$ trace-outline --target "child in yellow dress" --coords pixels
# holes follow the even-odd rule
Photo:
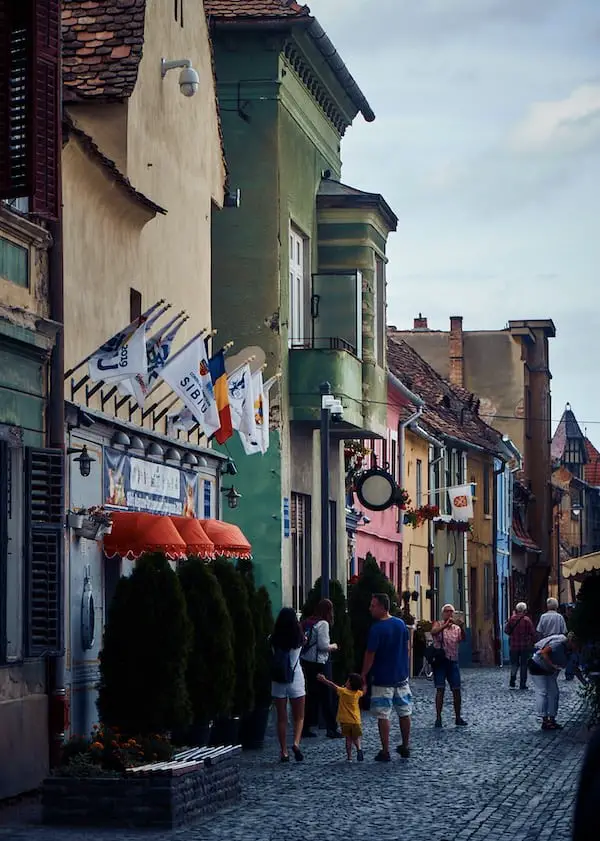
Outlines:
[[[364,758],[361,743],[362,732],[359,699],[363,696],[362,685],[362,679],[360,675],[353,673],[348,676],[345,686],[341,687],[330,681],[322,674],[317,675],[317,679],[326,684],[336,691],[339,701],[337,719],[341,727],[341,731],[346,741],[346,751],[348,761],[352,761],[352,747],[356,747],[357,761],[362,762]]]

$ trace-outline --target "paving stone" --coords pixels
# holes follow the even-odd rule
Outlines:
[[[242,755],[242,804],[221,812],[196,827],[170,832],[135,831],[77,830],[44,827],[29,821],[3,822],[0,812],[0,841],[76,841],[83,836],[88,841],[284,841],[338,841],[339,837],[372,837],[385,841],[570,841],[572,808],[577,785],[577,773],[586,747],[586,731],[582,724],[582,704],[577,685],[560,679],[561,696],[559,718],[566,728],[557,732],[541,732],[534,710],[534,692],[510,692],[506,670],[477,669],[464,671],[464,716],[470,724],[467,728],[455,728],[448,694],[442,730],[434,729],[433,686],[426,680],[414,680],[415,709],[411,759],[403,760],[395,752],[391,764],[381,765],[372,762],[378,749],[377,724],[365,714],[365,763],[345,762],[343,741],[320,738],[305,741],[305,762],[279,765],[273,731],[264,751]],[[394,721],[394,740],[399,733]]]

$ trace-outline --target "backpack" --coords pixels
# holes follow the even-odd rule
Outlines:
[[[271,648],[271,663],[270,670],[271,680],[276,683],[287,684],[292,683],[298,662],[292,667],[291,652],[278,648]]]
[[[310,624],[306,621],[303,628],[305,636],[305,641],[301,651],[301,658],[305,658],[309,651],[317,645],[318,641],[318,633],[317,633],[313,642],[313,633],[318,623],[314,622]]]

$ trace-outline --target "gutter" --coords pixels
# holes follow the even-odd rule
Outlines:
[[[435,447],[441,449],[445,449],[444,443],[440,440],[436,438],[424,429],[416,422],[410,425],[410,429],[417,435],[427,441]]]
[[[415,405],[419,407],[425,407],[425,401],[407,387],[390,371],[387,372],[388,380],[391,385],[399,391],[400,391],[402,395]]]

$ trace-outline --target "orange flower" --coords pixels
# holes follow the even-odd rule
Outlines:
[[[96,741],[91,744],[91,748],[93,749],[102,750],[103,748],[103,744],[101,743],[102,742]]]

